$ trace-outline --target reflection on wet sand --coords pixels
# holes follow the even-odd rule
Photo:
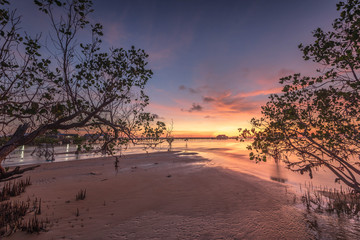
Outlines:
[[[278,161],[275,161],[275,165],[273,167],[273,172],[270,177],[271,180],[276,181],[281,183],[285,183],[287,180],[285,176],[284,178],[285,172],[280,170],[280,167]]]
[[[310,185],[316,190],[325,188],[330,189],[334,188],[339,189],[342,185],[334,182],[334,176],[323,168],[314,173],[314,178],[310,179],[308,175],[302,175],[293,172],[285,168],[283,162],[277,162],[272,159],[267,162],[256,163],[250,160],[248,156],[249,152],[246,148],[247,143],[240,143],[234,140],[224,140],[220,141],[214,140],[174,140],[172,147],[173,151],[178,151],[183,157],[196,156],[209,159],[205,164],[212,167],[219,167],[248,174],[269,181],[275,181],[287,187],[292,186],[300,199],[302,193],[301,186]],[[360,225],[358,221],[353,221],[344,217],[340,218],[330,215],[307,212],[304,218],[309,224],[309,228],[314,229],[319,239],[339,238],[344,239],[348,238],[353,239],[360,235]],[[55,158],[55,162],[68,161],[98,157],[99,155],[90,153],[86,154],[75,154],[76,150],[76,145],[55,146],[56,153]],[[38,163],[46,161],[30,155],[34,148],[29,146],[25,146],[15,151],[5,163],[9,165]],[[130,146],[124,154],[144,153],[143,148],[135,146]],[[151,151],[157,152],[160,151],[166,152],[169,148],[167,143]],[[301,202],[298,201],[299,208],[303,207]],[[113,166],[116,168],[117,163],[112,162]],[[121,161],[126,161],[126,157]]]
[[[213,165],[224,167],[237,171],[244,172],[261,178],[267,180],[272,180],[283,183],[285,182],[295,186],[302,184],[306,181],[311,182],[315,185],[322,186],[327,186],[330,188],[339,188],[340,184],[335,184],[333,176],[322,169],[314,173],[314,179],[312,180],[306,175],[301,175],[287,170],[281,162],[276,163],[272,160],[266,162],[256,163],[248,158],[249,151],[245,147],[249,144],[245,142],[241,143],[233,139],[225,140],[196,140],[186,139],[184,140],[175,140],[172,145],[173,151],[196,152],[201,156],[210,159]],[[75,154],[78,146],[68,144],[61,146],[55,146],[55,161],[59,162],[101,157],[101,154],[95,153],[85,153]],[[45,160],[35,156],[31,156],[31,152],[35,150],[33,146],[23,146],[16,151],[5,161],[5,165],[10,166],[45,162]],[[128,146],[127,150],[122,152],[126,155],[131,154],[144,153],[142,146]],[[168,144],[166,143],[157,148],[147,150],[150,152],[168,151]]]

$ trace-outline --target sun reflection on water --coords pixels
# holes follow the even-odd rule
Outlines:
[[[21,146],[20,155],[20,160],[18,161],[23,162],[24,161],[25,149],[25,145],[23,145]]]

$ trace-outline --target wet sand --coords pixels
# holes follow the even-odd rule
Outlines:
[[[211,167],[208,161],[192,154],[182,155],[178,153],[166,152],[162,153],[130,155],[120,159],[118,171],[114,169],[114,158],[104,158],[45,164],[23,176],[31,176],[32,183],[22,195],[13,199],[42,198],[42,214],[37,217],[41,219],[49,219],[48,231],[37,234],[16,233],[7,239],[203,239],[311,239],[302,213],[293,206],[293,195],[285,191],[285,186],[279,183],[267,181],[245,174],[218,167]],[[75,201],[76,195],[80,189],[86,189],[86,199]],[[75,215],[79,208],[79,216]]]

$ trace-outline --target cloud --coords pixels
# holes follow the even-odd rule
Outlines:
[[[197,64],[193,71],[193,75],[194,81],[195,86],[206,86],[208,91],[223,91],[227,89],[247,89],[251,88],[254,84],[251,78],[252,71],[248,68],[241,66],[244,64],[235,64],[226,65],[222,64],[221,59],[205,59]]]
[[[189,92],[194,94],[199,93],[199,90],[191,88],[188,88]]]
[[[183,91],[187,91],[193,94],[201,93],[200,92],[200,90],[198,89],[196,89],[184,86],[185,85],[180,85],[179,88],[179,90]]]
[[[211,102],[215,101],[215,99],[211,97],[203,97],[203,101],[208,103]]]
[[[259,90],[248,92],[242,93],[240,93],[236,96],[245,97],[253,97],[263,95],[267,95],[272,94],[281,93],[282,89],[282,87],[275,87],[277,88],[273,88],[265,90]]]
[[[279,81],[280,78],[295,73],[294,69],[287,67],[277,67],[265,65],[261,65],[255,67],[243,62],[233,62],[226,67],[220,62],[220,59],[205,59],[197,64],[193,71],[193,85],[189,85],[196,89],[200,89],[202,93],[206,93],[210,96],[220,91],[225,91],[230,89],[233,93],[258,91],[262,90],[265,91],[272,88],[280,86]]]
[[[248,101],[241,97],[232,96],[228,96],[223,98],[219,98],[216,102],[216,107],[219,111],[232,112],[250,112],[259,108],[259,105],[252,102]]]
[[[244,97],[240,94],[235,95],[233,94],[229,91],[225,91],[215,94],[213,95],[215,96],[203,96],[203,101],[208,104],[210,105],[210,106],[215,112],[220,113],[232,113],[251,112],[255,111],[259,109],[259,101],[254,101],[254,99],[251,99],[251,100],[246,97]]]
[[[283,77],[291,75],[295,73],[295,71],[291,69],[283,68],[282,68],[278,70],[273,69],[273,70],[264,68],[266,69],[259,69],[252,75],[252,79],[254,79],[253,83],[257,84],[259,86],[263,86],[256,88],[259,90],[264,89],[268,89],[277,85],[279,86],[279,79]]]
[[[191,112],[200,112],[204,109],[203,108],[201,105],[194,103],[193,103],[191,108],[188,110],[186,111]],[[182,111],[184,111],[183,109]]]
[[[267,102],[269,94],[277,93],[281,93],[282,87],[276,87],[272,86],[272,88],[255,90],[247,89],[244,91],[240,92],[235,89],[224,90],[220,88],[212,88],[206,84],[196,88],[180,85],[179,90],[189,93],[193,93],[196,102],[199,97],[202,103],[192,103],[192,108],[181,108],[181,112],[192,112],[197,115],[207,119],[218,118],[225,115],[228,116],[235,115],[233,116],[244,115],[258,115],[260,112],[260,106],[264,105]],[[178,105],[187,105],[191,104],[188,99],[180,99]],[[284,73],[288,70],[281,70]]]
[[[180,85],[179,88],[179,90],[186,90],[187,89],[184,85]]]

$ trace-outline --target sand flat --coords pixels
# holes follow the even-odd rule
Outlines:
[[[33,235],[18,232],[8,239],[177,239],[310,239],[302,213],[292,205],[291,196],[285,192],[284,185],[259,179],[253,176],[218,167],[209,167],[208,161],[192,154],[182,155],[172,152],[130,155],[120,159],[118,172],[114,167],[114,158],[104,158],[45,164],[23,176],[31,176],[32,184],[21,196],[13,199],[42,198],[42,213],[38,219],[49,219],[48,231]],[[87,193],[84,200],[75,201],[75,197],[80,189],[86,189]],[[79,208],[79,216],[75,215]]]

